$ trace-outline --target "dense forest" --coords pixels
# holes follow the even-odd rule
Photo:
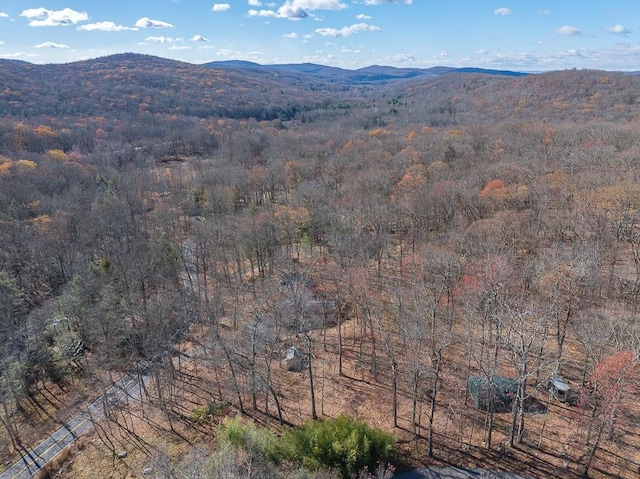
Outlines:
[[[535,477],[636,477],[640,471],[638,405],[640,305],[640,78],[615,72],[570,70],[518,77],[471,72],[367,83],[331,81],[303,73],[277,75],[193,65],[139,55],[119,55],[72,64],[39,66],[7,60],[0,63],[0,130],[0,455],[7,467],[132,369],[144,376],[140,397],[114,404],[96,424],[91,437],[56,463],[56,477],[391,477],[392,469],[377,460],[391,461],[398,468],[442,463],[515,471]],[[342,444],[313,457],[303,446],[346,431]],[[359,459],[343,463],[335,449],[351,451]]]

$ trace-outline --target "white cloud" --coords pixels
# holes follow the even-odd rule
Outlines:
[[[148,17],[143,17],[138,20],[135,24],[136,27],[141,28],[171,28],[175,27],[171,24],[163,21],[149,19]]]
[[[502,7],[495,10],[494,9],[494,14],[497,15],[506,16],[512,14],[512,12],[509,8],[503,7]]]
[[[178,51],[182,50],[186,50],[191,49],[191,46],[181,45],[171,45],[169,48],[169,50]]]
[[[603,48],[588,48],[565,50],[542,50],[505,53],[491,53],[484,55],[477,55],[473,59],[475,66],[494,69],[502,69],[527,72],[540,72],[566,69],[571,68],[583,68],[616,71],[637,71],[640,54],[640,45],[636,44],[619,42],[614,46]],[[450,60],[434,59],[433,63],[442,62],[447,64]],[[461,64],[458,58],[456,64]]]
[[[216,54],[217,56],[234,58],[235,59],[243,59],[247,60],[256,61],[262,59],[263,53],[259,51],[253,51],[245,52],[224,48],[217,51]]]
[[[37,54],[27,52],[16,52],[12,53],[4,54],[0,55],[0,58],[10,59],[19,58],[31,58],[40,56]]]
[[[41,7],[24,10],[20,15],[30,20],[29,25],[33,27],[58,26],[67,26],[72,24],[76,24],[80,22],[87,21],[89,18],[87,12],[78,12],[69,8],[57,11],[49,10]]]
[[[390,3],[397,4],[403,4],[410,5],[412,4],[412,0],[365,0],[364,3],[366,5],[373,5],[392,4]]]
[[[150,36],[146,38],[146,41],[152,43],[159,43],[163,44],[166,43],[170,44],[175,43],[179,41],[182,41],[182,39],[162,36]]]
[[[626,35],[630,33],[632,33],[627,28],[620,24],[615,25],[607,28],[604,30],[608,33],[619,35]]]
[[[252,6],[257,7],[262,5],[261,1],[259,0],[248,0],[249,7],[250,6]]]
[[[290,32],[292,33],[283,34],[282,36],[285,38],[291,39],[295,39],[298,38],[298,34],[295,32]]]
[[[576,49],[570,49],[563,52],[560,52],[559,55],[567,57],[584,57],[584,51]]]
[[[34,48],[46,48],[63,49],[67,49],[70,47],[69,46],[52,42],[45,42],[34,46]]]
[[[322,36],[341,37],[346,37],[351,35],[357,33],[365,31],[378,31],[381,29],[376,26],[364,23],[360,23],[349,26],[346,26],[340,29],[330,28],[319,28],[314,31]]]
[[[228,57],[232,56],[236,56],[236,57],[240,55],[240,52],[234,51],[230,49],[220,49],[215,55]]]
[[[581,34],[580,33],[582,32],[577,28],[572,26],[568,26],[566,25],[561,27],[554,30],[554,33],[562,35],[568,35],[568,36]]]
[[[347,8],[346,4],[339,0],[286,0],[284,4],[280,6],[277,10],[269,9],[264,9],[260,10],[252,9],[248,11],[248,16],[254,17],[285,18],[291,20],[298,20],[313,16],[312,12],[316,10],[331,10],[335,11]]]
[[[190,40],[190,41],[195,42],[208,42],[211,41],[207,38],[201,35],[194,35]]]
[[[536,12],[540,15],[550,15],[550,11],[547,9],[543,9]]]
[[[399,63],[414,62],[416,61],[416,57],[412,54],[397,54],[393,56],[388,59],[392,62]]]
[[[213,5],[212,10],[212,11],[217,12],[221,12],[229,10],[231,7],[230,5],[226,3],[223,3],[219,4],[217,3]]]
[[[481,55],[485,55],[489,53],[486,49],[480,48],[475,51],[476,54]]]
[[[9,15],[5,12],[0,12],[0,18],[9,18]]]
[[[283,6],[289,5],[294,8],[302,8],[308,10],[340,10],[345,8],[348,6],[340,0],[287,0]]]
[[[4,45],[5,43],[4,42],[0,40],[0,45]]]
[[[128,27],[120,25],[116,25],[114,22],[108,21],[103,21],[79,26],[76,30],[89,31],[102,31],[107,32],[130,31],[138,31],[140,28],[132,27]]]
[[[278,18],[278,13],[272,10],[260,10],[250,9],[247,14],[251,17],[267,17]]]
[[[368,15],[364,14],[358,14],[356,17],[356,19],[361,20],[368,20],[372,19],[372,17]]]

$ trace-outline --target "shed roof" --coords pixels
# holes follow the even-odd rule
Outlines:
[[[287,349],[285,359],[288,360],[298,358],[302,357],[301,356],[300,352],[296,346],[292,346]]]
[[[551,384],[557,391],[566,393],[567,392],[571,389],[569,385],[565,382],[563,378],[557,377],[555,377],[550,379]]]

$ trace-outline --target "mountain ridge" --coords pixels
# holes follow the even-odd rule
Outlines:
[[[331,81],[353,83],[372,83],[396,80],[419,78],[429,78],[454,73],[475,73],[514,77],[521,77],[529,75],[530,73],[505,70],[496,70],[471,67],[458,68],[454,67],[438,66],[427,68],[404,68],[382,65],[372,65],[352,70],[312,63],[262,64],[240,60],[229,60],[225,61],[215,61],[201,64],[206,67],[224,69],[261,71],[270,73],[277,72],[282,73],[311,75]]]
[[[583,119],[598,116],[612,120],[635,118],[640,110],[640,98],[636,94],[640,77],[631,73],[572,69],[533,74],[472,68],[435,67],[423,70],[397,68],[374,65],[356,70],[346,70],[309,63],[261,66],[257,63],[235,60],[205,64],[195,64],[149,55],[127,53],[63,64],[42,65],[0,58],[0,115],[27,118],[42,116],[58,117],[87,116],[135,117],[141,115],[165,114],[199,118],[228,118],[283,121],[299,118],[310,121],[309,110],[339,112],[352,107],[381,104],[393,112],[401,104],[424,109],[436,124],[458,124],[469,114],[478,122],[490,119],[495,121],[507,117],[529,118],[541,115],[545,118]]]
[[[427,68],[413,67],[399,67],[375,64],[353,69],[339,67],[309,62],[295,63],[265,64],[239,59],[213,61],[201,63],[193,63],[159,56],[129,52],[126,52],[69,62],[39,64],[17,59],[0,58],[0,65],[7,64],[18,64],[47,69],[116,61],[140,61],[144,60],[169,64],[178,64],[196,67],[202,67],[226,69],[247,69],[312,74],[327,78],[340,78],[348,80],[358,79],[376,81],[383,79],[395,79],[410,78],[418,76],[434,76],[452,73],[482,73],[517,77],[526,76],[535,73],[501,69],[491,69],[469,66],[461,67],[436,66]]]

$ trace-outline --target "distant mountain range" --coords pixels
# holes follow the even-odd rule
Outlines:
[[[351,70],[309,63],[274,65],[264,65],[243,61],[212,62],[203,65],[182,62],[154,56],[126,53],[71,63],[39,65],[21,61],[0,59],[0,115],[14,115],[28,117],[41,115],[64,116],[109,114],[122,115],[136,115],[141,112],[179,114],[200,117],[249,117],[257,119],[290,118],[302,109],[313,108],[330,103],[336,99],[360,98],[360,88],[376,85],[402,84],[417,80],[435,80],[451,73],[488,73],[494,78],[502,74],[502,78],[524,76],[524,73],[467,68],[461,69],[438,67],[426,69],[397,68],[385,66],[372,66],[356,70]]]
[[[204,64],[205,67],[237,71],[249,71],[253,73],[261,73],[270,75],[279,74],[299,76],[310,75],[318,79],[329,81],[353,83],[372,83],[396,80],[421,78],[425,79],[453,73],[471,73],[518,77],[526,76],[528,73],[504,70],[495,70],[469,67],[465,68],[457,68],[438,66],[424,69],[420,68],[399,68],[388,66],[375,65],[353,70],[310,63],[292,64],[281,64],[263,65],[248,61],[232,60],[230,61],[216,61]]]
[[[375,66],[352,70],[309,63],[266,65],[243,61],[229,61],[193,64],[153,56],[128,53],[64,64],[39,65],[15,60],[0,59],[0,116],[32,117],[100,117],[131,118],[143,115],[150,121],[157,113],[197,118],[250,118],[256,120],[291,120],[319,108],[327,111],[378,104],[398,113],[401,104],[414,108],[422,108],[433,124],[449,125],[471,120],[478,124],[510,117],[580,121],[594,117],[614,121],[640,118],[640,76],[636,73],[608,72],[596,70],[569,70],[532,74],[512,71],[469,68],[434,67],[428,69]]]

